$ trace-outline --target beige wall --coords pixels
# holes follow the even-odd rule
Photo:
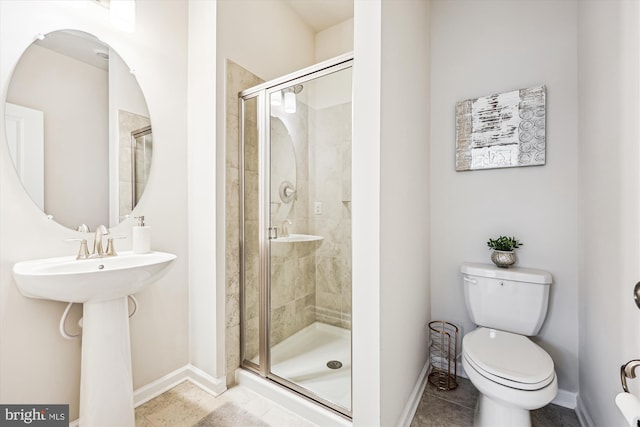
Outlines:
[[[640,356],[640,312],[633,302],[633,287],[640,277],[638,241],[640,237],[640,178],[638,164],[640,157],[640,129],[637,122],[640,112],[640,4],[634,1],[619,1],[605,2],[580,0],[578,4],[578,72],[579,152],[579,193],[580,213],[578,217],[580,229],[579,262],[579,395],[577,412],[584,427],[628,425],[617,409],[614,400],[616,394],[622,391],[618,373],[619,366]],[[629,386],[636,396],[640,395],[640,385],[637,380],[629,380]]]
[[[432,4],[432,32],[431,161],[429,165],[431,186],[431,264],[432,316],[434,320],[447,320],[461,325],[465,334],[474,328],[466,309],[459,266],[464,261],[490,263],[486,240],[501,235],[514,235],[525,244],[518,252],[518,266],[545,269],[553,275],[547,319],[536,341],[553,357],[558,377],[561,403],[570,406],[575,405],[575,394],[578,389],[577,367],[578,355],[578,199],[577,70],[577,5],[575,1],[549,2],[535,0],[519,2],[435,0]],[[457,101],[541,84],[547,87],[547,119],[546,165],[542,166],[460,172],[455,172],[455,141],[454,108]]]
[[[353,117],[353,207],[353,407],[354,425],[409,425],[420,395],[422,374],[426,374],[428,356],[426,326],[431,314],[429,267],[429,174],[429,48],[430,19],[428,2],[367,0],[355,2],[354,32]]]
[[[178,258],[167,275],[137,296],[140,304],[138,312],[131,320],[133,382],[135,389],[188,364],[187,232],[186,103],[187,4],[182,1],[137,1],[137,32],[133,34],[119,33],[109,26],[107,9],[88,3],[84,9],[71,8],[66,2],[36,1],[1,1],[0,6],[0,86],[6,88],[11,71],[23,51],[32,41],[35,34],[66,28],[91,32],[112,46],[136,72],[151,112],[156,146],[151,174],[145,197],[134,213],[144,214],[153,231],[152,248],[177,254]],[[65,304],[25,298],[19,292],[12,277],[11,268],[15,262],[29,259],[75,254],[77,248],[63,239],[75,236],[75,232],[46,219],[23,191],[14,172],[5,142],[0,144],[0,326],[0,401],[5,403],[50,402],[71,403],[70,417],[75,420],[78,415],[80,360],[80,342],[63,340],[58,333],[58,324]],[[129,237],[118,242],[119,250],[131,249],[131,221],[114,228],[115,233],[124,233]],[[0,135],[4,135],[4,122],[0,121]]]
[[[218,48],[219,64],[223,64],[225,59],[230,59],[265,80],[276,78],[313,64],[315,49],[314,33],[285,2],[278,0],[219,0],[218,5]]]
[[[337,56],[349,52],[353,51],[353,18],[352,18],[317,33],[315,37],[315,61],[320,62]]]
[[[429,2],[402,1],[382,2],[382,30],[380,144],[380,281],[381,391],[381,425],[397,425],[406,421],[407,401],[418,398],[415,394],[425,373],[428,359],[428,341],[425,335],[425,327],[431,315],[431,268],[436,264],[432,258],[430,221],[431,189],[440,183],[439,178],[430,176],[427,166],[431,157],[430,135],[431,125],[436,123],[428,116],[432,107],[430,89],[431,19]],[[365,212],[359,211],[353,222],[360,221]],[[354,317],[354,325],[362,320]],[[354,162],[360,161],[354,153]],[[354,359],[354,365],[362,362]],[[354,209],[358,204],[354,199]]]
[[[223,153],[224,143],[216,144],[217,132],[224,129],[224,121],[220,123],[213,119],[217,116],[218,103],[224,104],[222,92],[217,92],[215,77],[224,72],[224,68],[217,68],[217,3],[210,1],[188,1],[189,28],[188,33],[188,87],[187,91],[188,105],[188,165],[189,283],[189,352],[191,363],[202,371],[216,379],[217,384],[213,388],[220,391],[225,388],[225,296],[223,259],[219,260],[218,255],[224,252],[224,231],[217,230],[217,223],[225,215],[217,213],[216,192],[219,172],[224,170],[225,164],[224,157],[218,157],[217,150]]]

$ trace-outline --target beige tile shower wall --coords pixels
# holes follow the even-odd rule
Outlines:
[[[271,243],[271,346],[277,344],[315,321],[316,285],[316,252],[320,245],[316,242],[299,242],[295,243]],[[289,161],[295,161],[295,179],[296,197],[289,203],[284,203],[275,190],[281,184],[276,182],[272,189],[271,220],[273,225],[280,227],[286,219],[290,219],[289,233],[306,234],[313,234],[309,226],[309,108],[303,103],[298,101],[296,114],[290,114],[274,108],[272,113],[275,117],[271,121],[271,147],[280,146],[280,150],[272,150],[271,174],[272,178],[287,175],[277,168],[290,169]],[[285,156],[284,162],[272,158],[277,151]],[[284,148],[291,148],[293,156],[288,156]]]
[[[300,242],[296,243],[272,243],[271,269],[271,345],[277,344],[315,321],[315,290],[316,260],[315,253],[318,242]]]
[[[234,373],[240,362],[240,309],[239,305],[240,293],[239,284],[240,270],[239,238],[240,224],[240,204],[239,138],[239,115],[238,92],[262,82],[259,78],[233,62],[227,60],[226,93],[226,193],[225,197],[226,227],[225,275],[226,289],[226,362],[227,384],[234,384]],[[255,166],[247,178],[247,187],[257,189],[257,132],[248,132],[247,163]],[[247,248],[248,274],[255,279],[246,281],[257,285],[258,259],[257,248]],[[258,229],[257,223],[258,215],[257,206],[247,206],[248,213],[245,225],[248,235],[257,235]],[[257,313],[257,301],[250,303],[247,312],[252,316],[248,320],[249,325],[254,325],[248,329],[257,332],[257,318],[249,313]],[[250,344],[247,350],[248,355],[257,354],[257,346],[253,349]],[[256,124],[254,120],[248,129],[256,130]],[[247,290],[257,295],[257,288]],[[255,340],[249,340],[249,343],[257,342],[257,334]]]
[[[243,219],[244,223],[245,242],[244,246],[245,256],[245,297],[245,357],[250,360],[258,356],[259,346],[259,303],[260,299],[259,280],[260,253],[259,242],[259,208],[258,203],[259,199],[258,174],[259,169],[257,107],[257,99],[253,98],[246,103],[245,108],[244,169],[245,183],[244,200],[245,214]],[[240,330],[238,339],[239,343],[243,332]],[[236,286],[239,290],[240,283]]]
[[[314,219],[315,233],[324,237],[323,245],[317,251],[316,298],[316,320],[344,328],[351,328],[351,284],[352,280],[351,229],[351,102],[315,111],[313,121],[311,165],[313,180],[311,184],[314,203],[310,205],[310,212]],[[315,203],[321,203],[321,214],[314,214]]]

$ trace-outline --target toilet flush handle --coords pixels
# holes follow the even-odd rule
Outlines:
[[[470,278],[467,276],[463,276],[464,280],[465,281],[475,285],[476,283],[477,285],[477,280],[472,278]]]

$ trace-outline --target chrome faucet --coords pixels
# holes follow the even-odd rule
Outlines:
[[[94,242],[93,249],[90,255],[92,257],[103,257],[107,255],[105,252],[102,242],[103,235],[108,235],[109,233],[108,229],[103,225],[99,225],[96,229],[94,237]]]
[[[64,239],[67,241],[80,241],[80,247],[76,259],[79,260],[83,260],[91,258],[99,258],[112,256],[116,256],[117,254],[114,243],[114,239],[123,238],[126,236],[122,235],[112,235],[104,225],[99,225],[96,229],[94,236],[93,248],[91,252],[88,251],[88,247],[87,239],[83,237]],[[77,228],[77,231],[84,233],[89,233],[89,228],[83,224]],[[104,248],[103,239],[104,236],[108,236],[108,241],[106,249]]]
[[[288,225],[289,226],[293,225],[292,224],[291,220],[287,219],[286,219],[282,222],[281,229],[281,237],[289,237]]]

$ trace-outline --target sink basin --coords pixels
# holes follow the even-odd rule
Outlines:
[[[152,252],[144,254],[135,254],[131,252],[122,252],[116,256],[83,260],[76,260],[74,256],[58,257],[20,262],[14,265],[13,274],[19,289],[24,296],[34,298],[79,303],[105,301],[122,297],[136,293],[149,283],[158,279],[164,274],[176,255],[162,252]]]
[[[289,234],[289,237],[279,237],[270,241],[273,243],[287,243],[304,242],[319,241],[325,239],[321,236],[304,234]]]

